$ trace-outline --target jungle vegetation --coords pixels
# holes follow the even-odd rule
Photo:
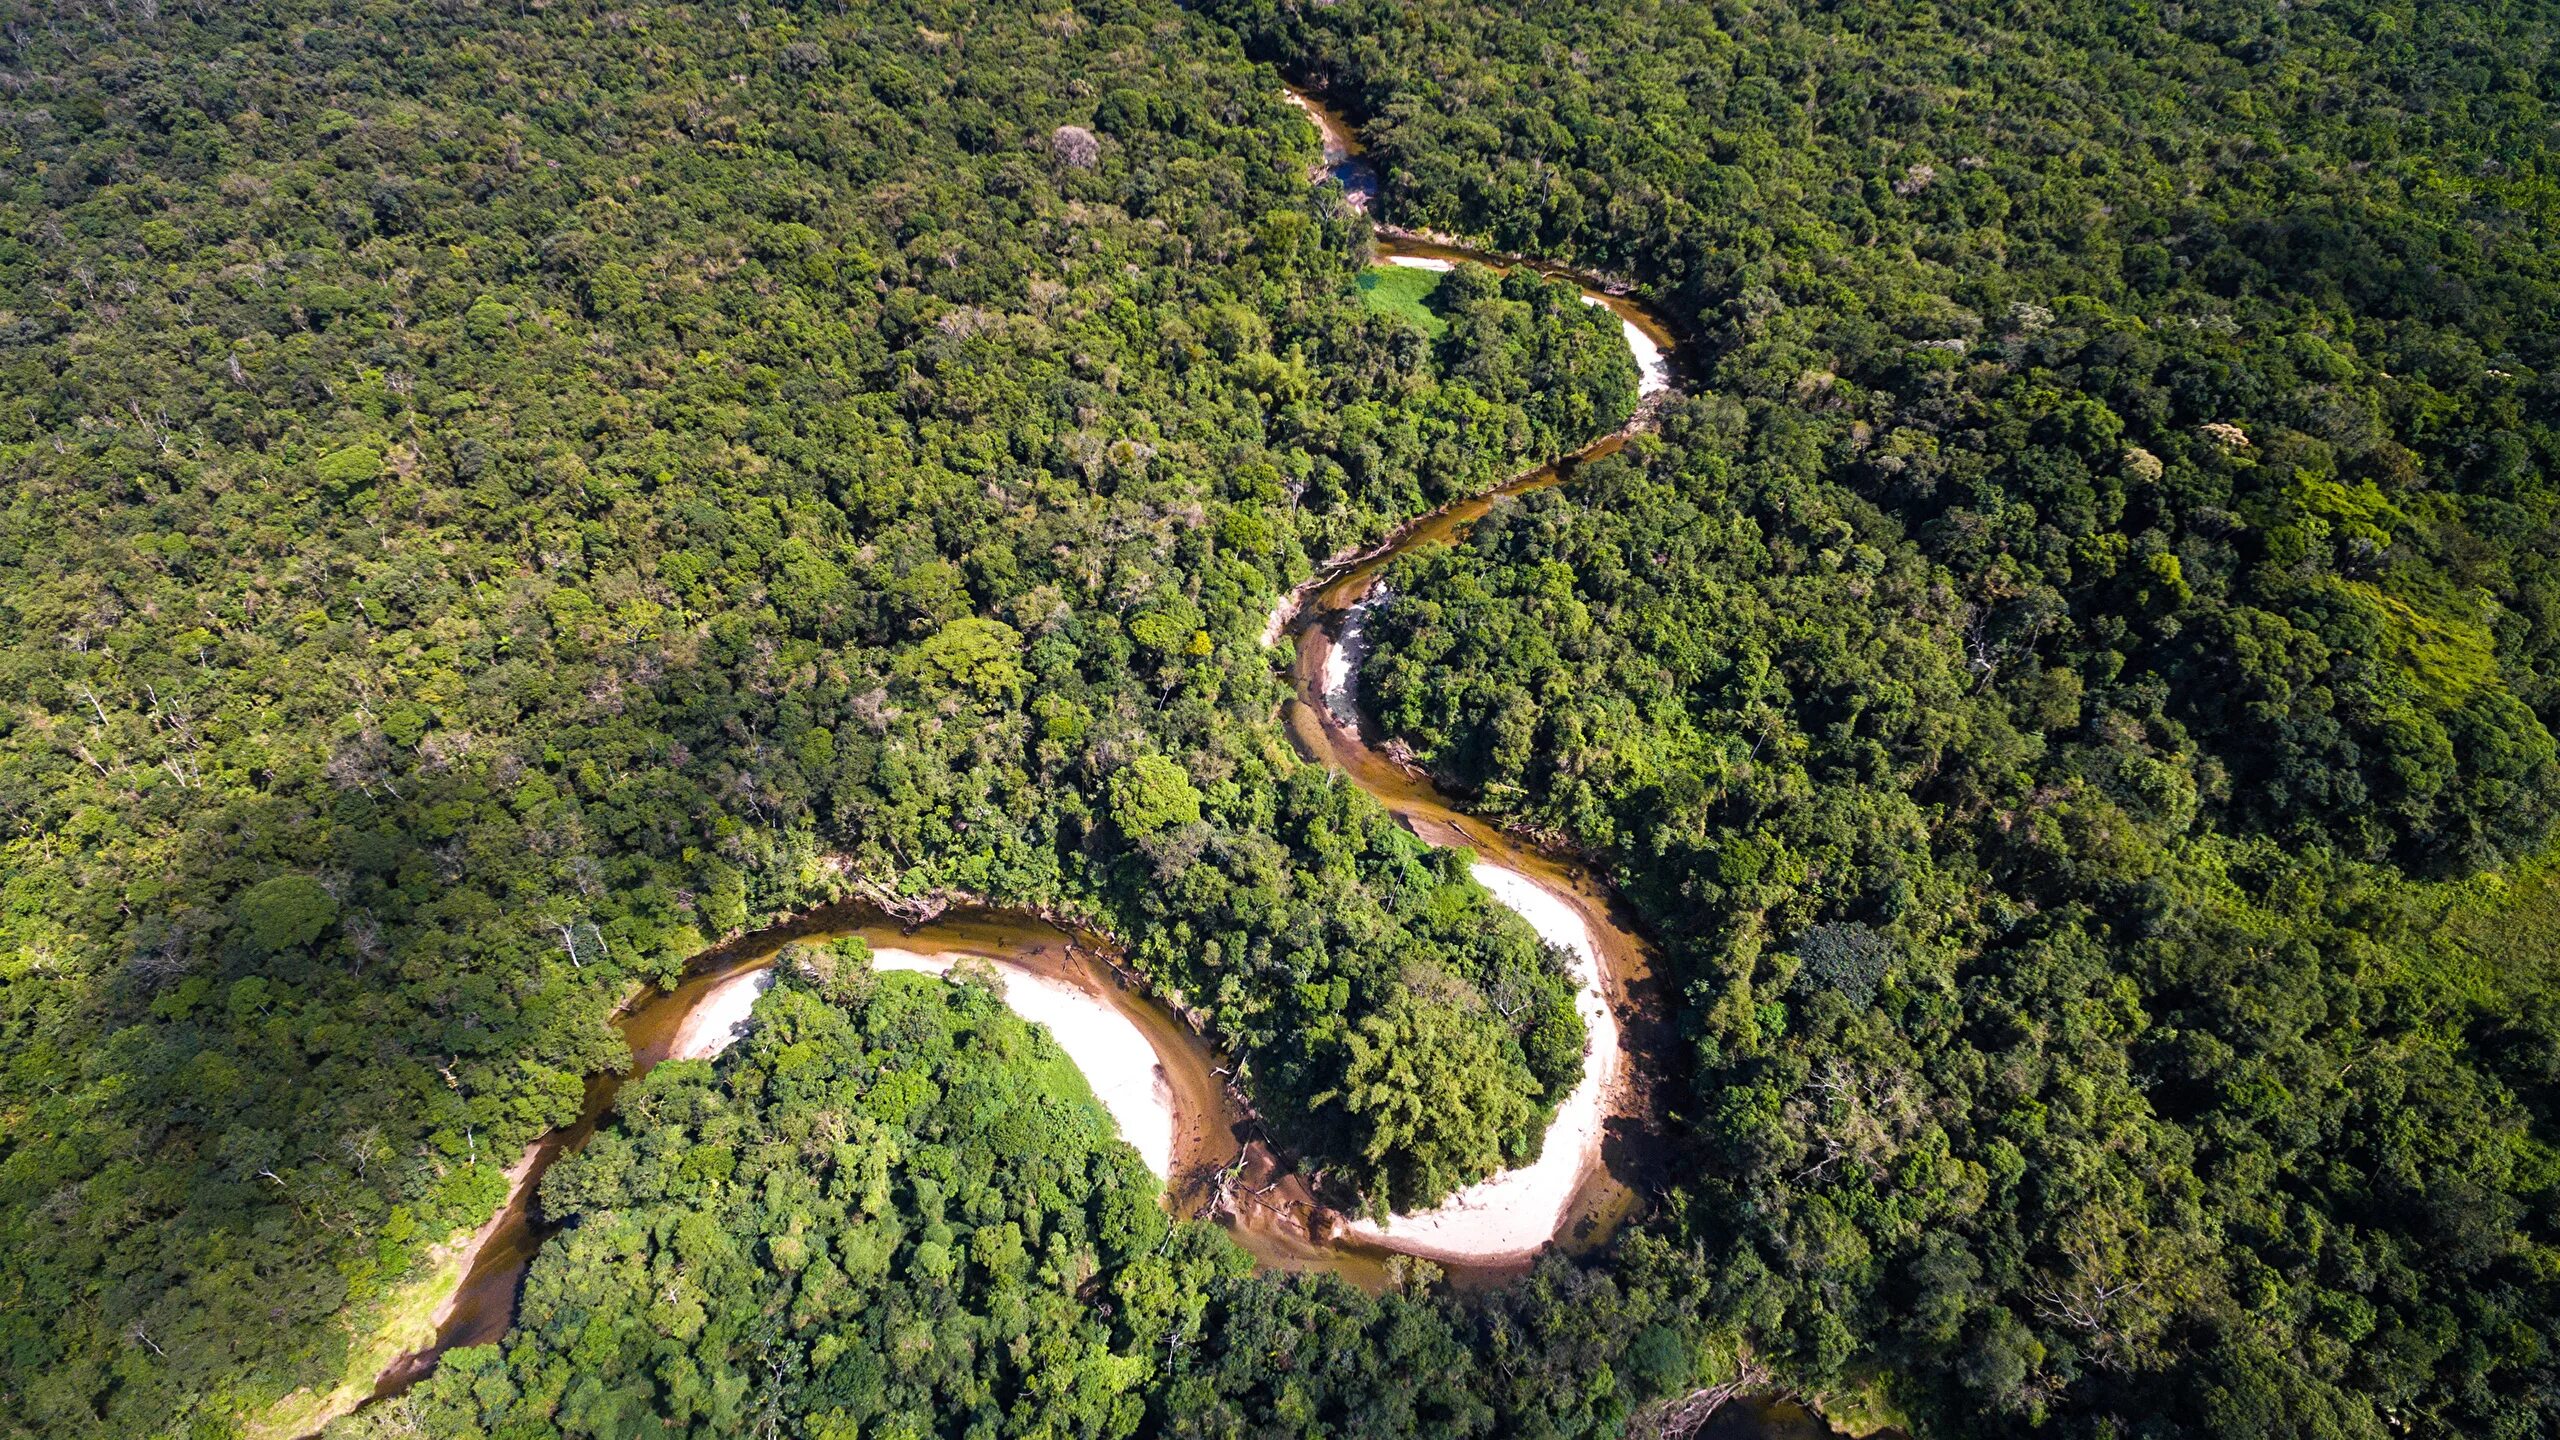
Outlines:
[[[987,994],[803,956],[738,1050],[653,1073],[542,1197],[561,1218],[505,1345],[459,1351],[410,1401],[340,1422],[356,1434],[1619,1436],[1745,1360],[1806,1393],[1882,1396],[1924,1434],[2541,1437],[2560,1425],[2559,869],[2550,852],[2560,691],[2553,10],[2549,2],[1472,4],[1468,1],[642,4],[0,2],[0,1436],[235,1435],[295,1391],[331,1385],[444,1240],[490,1213],[509,1163],[623,1055],[606,1016],[713,943],[858,885],[1049,906],[1100,924],[1229,1050],[1280,1139],[1348,1203],[1416,1204],[1526,1150],[1580,1063],[1559,963],[1439,853],[1288,749],[1261,619],[1322,558],[1617,427],[1635,396],[1614,320],[1528,274],[1379,279],[1367,222],[1307,179],[1317,148],[1276,75],[1310,81],[1356,119],[1384,174],[1380,216],[1624,276],[1680,331],[1691,394],[1630,450],[1398,570],[1363,686],[1376,718],[1487,811],[1598,855],[1662,941],[1681,1004],[1672,1181],[1608,1251],[1480,1296],[1257,1276],[1213,1230],[1172,1222],[1053,1052]],[[1427,1037],[1411,1105],[1355,1109],[1344,1076],[1373,1034]],[[1432,1085],[1519,1096],[1485,1132],[1427,1147],[1376,1118],[1433,1107]]]
[[[2559,934],[2551,929],[2554,726],[2560,724],[2560,296],[2551,7],[1785,5],[1243,4],[1212,7],[1356,117],[1383,174],[1382,217],[1623,273],[1687,327],[1694,393],[1653,438],[1394,570],[1361,691],[1380,724],[1486,809],[1604,856],[1667,945],[1687,1004],[1680,1133],[1694,1149],[1669,1233],[1708,1257],[1716,1314],[1808,1388],[1876,1376],[1927,1433],[2542,1436],[2560,1419]]]
[[[1448,1437],[1586,1434],[1596,1418],[1576,1392],[1607,1398],[1618,1387],[1595,1348],[1532,1344],[1501,1373],[1486,1361],[1540,1328],[1587,1334],[1588,1316],[1677,1311],[1676,1288],[1629,1291],[1561,1264],[1515,1295],[1463,1306],[1400,1290],[1372,1298],[1335,1279],[1299,1284],[1264,1275],[1212,1224],[1168,1219],[1149,1177],[1052,1042],[1004,1009],[993,970],[942,980],[868,971],[859,945],[790,951],[748,1037],[717,1060],[666,1063],[621,1093],[611,1127],[545,1179],[544,1205],[573,1226],[539,1255],[508,1344],[457,1351],[420,1387],[332,1426],[332,1440],[782,1434],[818,1437],[1351,1435]]]
[[[1360,300],[1366,229],[1307,183],[1315,136],[1225,34],[1166,5],[690,8],[291,4],[9,13],[0,252],[0,625],[0,896],[0,1433],[144,1435],[260,1414],[287,1392],[339,1382],[368,1324],[441,1241],[488,1215],[526,1142],[575,1111],[583,1074],[622,1063],[609,1010],[719,940],[860,883],[1062,907],[1128,938],[1134,962],[1205,1018],[1290,1146],[1351,1204],[1420,1203],[1529,1151],[1581,1062],[1569,980],[1530,932],[1365,799],[1295,759],[1272,719],[1283,686],[1257,636],[1272,599],[1321,557],[1612,428],[1633,404],[1633,366],[1609,321],[1535,276],[1460,281],[1437,341]],[[1410,1105],[1342,1102],[1364,1024],[1458,1037],[1465,1061],[1419,1071]],[[1434,1085],[1519,1095],[1474,1131],[1414,1144],[1393,1115],[1441,1112]]]

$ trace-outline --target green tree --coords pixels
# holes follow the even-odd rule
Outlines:
[[[271,953],[307,946],[320,937],[339,917],[339,903],[318,881],[304,874],[278,875],[242,891],[235,904],[235,911],[247,937],[262,951]]]
[[[973,615],[948,621],[912,650],[903,667],[928,694],[962,693],[984,702],[1019,702],[1027,676],[1020,663],[1022,646],[1020,634],[1004,623]]]
[[[1200,821],[1202,797],[1182,768],[1167,756],[1152,754],[1138,756],[1113,774],[1110,785],[1111,816],[1126,834],[1142,840],[1174,826]]]

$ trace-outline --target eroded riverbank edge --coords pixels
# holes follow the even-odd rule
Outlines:
[[[1636,299],[1638,282],[1474,244],[1459,236],[1384,223],[1373,214],[1381,182],[1349,120],[1321,97],[1284,80],[1283,94],[1313,122],[1324,158],[1309,179],[1339,182],[1351,208],[1370,214],[1381,261],[1437,269],[1468,260],[1498,269],[1524,267],[1577,285],[1587,303],[1606,305],[1624,322],[1641,374],[1638,409],[1619,432],[1478,496],[1454,501],[1405,522],[1374,543],[1333,556],[1274,605],[1261,637],[1266,649],[1294,631],[1298,638],[1288,728],[1303,754],[1341,769],[1425,839],[1470,846],[1480,855],[1528,852],[1553,865],[1549,875],[1580,908],[1616,914],[1624,908],[1593,858],[1551,840],[1478,822],[1471,827],[1424,773],[1392,746],[1370,744],[1351,687],[1357,673],[1360,616],[1382,595],[1382,574],[1396,556],[1432,543],[1451,543],[1501,501],[1567,481],[1578,465],[1613,453],[1653,423],[1662,405],[1677,397],[1680,359],[1671,326]],[[1736,1379],[1660,1403],[1664,1411],[1689,1409],[1682,1432],[1724,1440],[1823,1440],[1835,1436],[1899,1435],[1904,1424],[1872,1376],[1843,1393],[1806,1396],[1777,1383],[1745,1352]],[[1628,1020],[1640,1055],[1668,1043],[1670,1022],[1649,948],[1639,941],[1628,952],[1601,955],[1601,986],[1612,1012]],[[1623,1222],[1638,1199],[1594,1166],[1601,1183],[1582,1187],[1557,1241]],[[1658,1058],[1642,1066],[1622,1059],[1620,1103],[1647,1130],[1645,1150],[1656,1151],[1654,1098],[1634,1091],[1664,1072]]]
[[[449,1261],[425,1293],[451,1286],[434,1304],[435,1340],[398,1357],[375,1381],[370,1398],[393,1394],[430,1371],[445,1349],[499,1340],[512,1320],[517,1288],[546,1231],[533,1217],[533,1198],[548,1164],[585,1143],[621,1087],[676,1049],[680,1027],[723,985],[735,987],[792,941],[878,931],[881,951],[940,958],[973,954],[1004,966],[1055,965],[1061,981],[1129,1005],[1157,1057],[1173,1116],[1165,1199],[1179,1213],[1219,1213],[1238,1242],[1265,1265],[1285,1270],[1328,1269],[1373,1289],[1387,1283],[1409,1255],[1433,1260],[1463,1284],[1519,1274],[1550,1240],[1578,1250],[1603,1241],[1633,1207],[1636,1191],[1610,1174],[1610,1156],[1651,1145],[1619,1121],[1644,1107],[1630,1096],[1635,1068],[1612,1053],[1608,1064],[1594,1063],[1604,1120],[1560,1135],[1551,1121],[1548,1144],[1568,1156],[1575,1177],[1565,1204],[1535,1237],[1517,1229],[1432,1240],[1353,1223],[1318,1202],[1292,1167],[1263,1142],[1250,1106],[1224,1082],[1218,1054],[1196,1027],[1157,1000],[1117,960],[1118,946],[1056,917],[990,909],[967,897],[940,897],[954,915],[893,914],[864,899],[839,900],[706,950],[674,990],[636,995],[614,1013],[634,1055],[627,1071],[591,1076],[578,1121],[542,1137],[511,1171],[507,1202],[460,1250],[458,1279]],[[1558,482],[1573,465],[1617,449],[1644,421],[1643,411],[1629,426],[1558,462],[1532,470],[1494,491],[1419,515],[1357,555],[1337,558],[1283,601],[1266,633],[1267,643],[1342,576],[1451,535],[1499,497]],[[1492,865],[1574,909],[1593,935],[1624,936],[1623,944],[1595,943],[1593,994],[1610,1017],[1635,1012],[1628,981],[1646,974],[1641,947],[1614,919],[1606,889],[1588,876],[1572,880],[1540,873],[1551,857],[1508,845]],[[1384,252],[1443,262],[1525,265],[1573,283],[1620,317],[1651,389],[1667,389],[1669,333],[1619,286],[1529,259],[1467,249],[1439,237],[1390,233]],[[1443,820],[1403,805],[1353,774],[1427,840],[1486,848],[1451,807]],[[734,1040],[743,1017],[728,1013],[710,1020]],[[1000,933],[1016,927],[1048,931],[1028,945]],[[329,1405],[307,1423],[324,1424],[351,1406]]]

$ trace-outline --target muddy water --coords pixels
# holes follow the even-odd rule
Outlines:
[[[1264,1266],[1289,1271],[1329,1270],[1373,1290],[1387,1284],[1413,1253],[1426,1255],[1459,1283],[1481,1283],[1525,1271],[1535,1252],[1466,1256],[1352,1233],[1260,1138],[1261,1127],[1229,1085],[1220,1056],[1193,1026],[1136,987],[1108,940],[1007,911],[955,911],[913,927],[851,901],[722,944],[695,961],[679,988],[641,995],[614,1019],[633,1053],[628,1072],[590,1076],[578,1120],[542,1138],[516,1169],[508,1202],[475,1238],[462,1285],[439,1313],[434,1343],[397,1359],[379,1375],[373,1398],[398,1393],[429,1372],[450,1347],[498,1342],[511,1324],[523,1276],[548,1231],[532,1201],[547,1168],[588,1141],[622,1086],[666,1058],[687,1020],[721,984],[765,967],[790,942],[858,935],[877,946],[940,955],[973,955],[1072,983],[1113,1006],[1148,1038],[1173,1101],[1175,1127],[1167,1206],[1184,1215],[1214,1215]],[[1307,756],[1338,769],[1432,843],[1471,846],[1482,859],[1525,877],[1577,912],[1594,939],[1602,990],[1624,1036],[1625,1055],[1603,1097],[1605,1132],[1553,1239],[1575,1252],[1602,1242],[1635,1207],[1650,1145],[1646,1086],[1663,1034],[1650,954],[1597,876],[1582,862],[1472,820],[1420,775],[1396,764],[1361,735],[1355,712],[1333,713],[1324,702],[1327,661],[1351,617],[1396,555],[1451,541],[1502,499],[1565,481],[1579,464],[1613,453],[1626,442],[1622,431],[1481,496],[1457,502],[1410,521],[1366,553],[1340,561],[1296,591],[1273,616],[1270,639],[1292,629],[1298,637],[1288,728]],[[1429,238],[1380,232],[1380,256],[1527,267],[1574,282],[1662,353],[1673,340],[1657,316],[1595,276]],[[1325,133],[1329,170],[1364,209],[1377,186],[1345,124],[1322,105],[1292,91]]]
[[[1297,636],[1288,727],[1302,754],[1341,772],[1431,843],[1472,848],[1482,862],[1510,872],[1570,912],[1590,938],[1605,1015],[1593,1031],[1592,1081],[1600,1088],[1598,1133],[1578,1157],[1580,1172],[1549,1239],[1572,1252],[1603,1241],[1636,1207],[1648,1158],[1655,1153],[1649,1085],[1666,1032],[1651,953],[1601,877],[1579,859],[1473,820],[1415,768],[1395,762],[1366,735],[1347,681],[1356,670],[1363,613],[1387,568],[1402,554],[1453,541],[1498,503],[1567,480],[1579,466],[1618,451],[1634,424],[1569,456],[1519,476],[1487,495],[1455,502],[1408,522],[1366,552],[1337,559],[1277,605],[1263,633],[1266,645],[1288,632]],[[1526,1267],[1539,1247],[1512,1239],[1521,1227],[1459,1212],[1466,1204],[1537,1206],[1542,1220],[1550,1212],[1544,1185],[1507,1189],[1501,1176],[1443,1209],[1378,1228],[1361,1225],[1358,1238],[1429,1257],[1463,1280],[1497,1277]],[[1673,388],[1670,328],[1618,285],[1564,267],[1380,226],[1374,242],[1381,261],[1439,269],[1470,261],[1499,269],[1524,268],[1577,285],[1587,302],[1608,307],[1624,325],[1641,370],[1640,395],[1650,397]],[[1353,207],[1368,210],[1380,187],[1351,128],[1324,103],[1292,87],[1287,94],[1316,124],[1324,144],[1321,177],[1338,181]],[[1601,1053],[1607,1020],[1615,1019],[1621,1053]],[[1549,1145],[1576,1143],[1561,1123],[1549,1131]]]
[[[1410,521],[1359,555],[1339,558],[1275,606],[1264,635],[1266,646],[1288,633],[1297,637],[1288,728],[1302,753],[1343,773],[1428,841],[1471,847],[1481,859],[1526,877],[1579,913],[1599,953],[1602,989],[1622,1032],[1625,1053],[1606,1096],[1607,1136],[1554,1239],[1567,1251],[1583,1251],[1605,1239],[1631,1213],[1655,1180],[1649,1167],[1660,1157],[1648,1084],[1658,1074],[1670,1035],[1655,958],[1608,885],[1580,858],[1474,820],[1416,769],[1393,759],[1366,733],[1349,682],[1357,671],[1365,609],[1377,599],[1381,578],[1398,556],[1455,540],[1499,503],[1568,481],[1579,466],[1618,452],[1637,427],[1635,423],[1569,456],[1520,476],[1486,495],[1453,503]],[[1524,267],[1578,285],[1589,303],[1604,304],[1625,324],[1642,372],[1642,396],[1677,388],[1675,339],[1660,317],[1629,295],[1629,285],[1531,257],[1501,254],[1382,224],[1375,226],[1379,259],[1434,267],[1470,261],[1501,269]],[[1824,1417],[1783,1392],[1740,1394],[1726,1401],[1698,1433],[1699,1440],[1843,1440]],[[1311,117],[1323,138],[1324,163],[1314,178],[1339,181],[1352,207],[1371,211],[1381,183],[1348,122],[1320,99],[1289,86],[1288,97]],[[1460,1281],[1509,1273],[1515,1263],[1482,1262],[1450,1271]],[[1888,1429],[1879,1440],[1902,1440],[1902,1431]]]
[[[1343,773],[1428,842],[1471,848],[1480,859],[1523,876],[1574,911],[1595,942],[1601,990],[1620,1027],[1626,1052],[1603,1099],[1602,1150],[1578,1186],[1556,1239],[1566,1250],[1583,1250],[1603,1240],[1634,1209],[1649,1155],[1652,1111],[1647,1084],[1665,1036],[1652,954],[1604,881],[1584,862],[1471,818],[1423,774],[1393,759],[1363,731],[1358,712],[1328,687],[1357,656],[1345,653],[1346,638],[1355,644],[1359,610],[1395,559],[1420,548],[1451,542],[1496,505],[1514,496],[1562,483],[1579,464],[1616,452],[1626,437],[1616,434],[1572,457],[1526,474],[1487,495],[1451,504],[1401,528],[1383,547],[1306,586],[1292,624],[1297,643],[1286,723],[1302,753]],[[1455,1263],[1453,1269],[1499,1273],[1519,1268],[1527,1256],[1507,1262]]]

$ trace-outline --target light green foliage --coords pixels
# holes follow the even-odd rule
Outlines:
[[[1387,1209],[1421,1205],[1492,1169],[1534,1158],[1544,1114],[1533,1080],[1518,1066],[1505,1066],[1489,1033],[1446,999],[1403,988],[1378,1012],[1362,1020],[1346,1039],[1349,1056],[1339,1089],[1314,1098],[1347,1111],[1370,1136],[1361,1158],[1373,1172],[1365,1188]]]
[[[1508,285],[1472,332],[1431,345],[1358,298],[1362,228],[1307,185],[1304,125],[1228,35],[1162,1],[958,13],[930,3],[846,10],[327,5],[290,1],[31,23],[7,64],[23,119],[0,172],[0,662],[0,1044],[0,1433],[138,1435],[258,1413],[297,1387],[340,1380],[348,1340],[434,1244],[486,1218],[506,1164],[623,1051],[604,1019],[633,985],[666,982],[705,943],[831,896],[839,874],[1097,915],[1210,1014],[1272,1115],[1302,1115],[1347,1063],[1346,1035],[1416,959],[1507,997],[1469,1013],[1518,1090],[1526,1028],[1566,982],[1513,919],[1486,905],[1425,922],[1404,841],[1367,842],[1377,809],[1306,774],[1271,721],[1282,684],[1254,636],[1273,598],[1311,565],[1449,494],[1482,489],[1618,423],[1634,399],[1623,346],[1578,307]],[[1145,754],[1196,778],[1143,841],[1111,822],[1113,776]],[[1317,1166],[1360,1156],[1369,1136],[1337,1115],[1286,1134]],[[1089,167],[1052,143],[1063,126],[1094,133]]]
[[[1929,604],[1953,582],[1867,502],[1802,488],[1728,408],[1703,401],[1672,417],[1664,441],[1496,514],[1464,546],[1399,565],[1363,681],[1383,723],[1486,802],[1610,852],[1691,997],[1700,1128],[1716,1179],[1689,1188],[1696,1227],[1736,1304],[1708,1314],[1749,1327],[1756,1296],[1779,1294],[1804,1323],[1762,1335],[1802,1376],[1834,1378],[1859,1355],[1892,1366],[1905,1401],[1936,1417],[2033,1412],[2040,1387],[2089,1364],[2113,1373],[2040,1402],[2099,1424],[2121,1404],[2220,1433],[2193,1380],[2292,1385],[2277,1412],[2429,1394],[2430,1316],[2483,1326],[2550,1306],[2542,1201],[2560,1181],[2560,1157],[2536,1129],[2560,1044],[2560,971],[2533,957],[2554,943],[2544,866],[2450,886],[2225,829],[2231,797],[2174,721],[2105,683],[1980,685],[1962,620]],[[2277,1342],[2201,1346],[2194,1336],[2253,1334],[2273,1296],[2299,1317]],[[2293,1248],[2307,1229],[2368,1258],[2369,1272]],[[1817,545],[1877,552],[1869,567],[1802,565]],[[2491,1375],[2540,1363],[2527,1347],[2473,1353]]]
[[[1124,832],[1142,840],[1175,825],[1197,823],[1201,816],[1201,796],[1180,767],[1166,757],[1151,754],[1138,757],[1113,775],[1110,785],[1111,815]]]
[[[1399,565],[1362,682],[1381,721],[1451,779],[1520,818],[1605,850],[1666,941],[1691,1001],[1702,1135],[1715,1158],[1695,1222],[1736,1296],[1778,1294],[1811,1319],[1765,1336],[1803,1376],[1833,1378],[1859,1354],[1893,1365],[1908,1402],[1948,1417],[2068,1407],[2101,1423],[2120,1403],[2216,1432],[2209,1408],[2179,1409],[2199,1368],[2248,1384],[2254,1367],[2297,1388],[2278,1410],[2423,1394],[2428,1316],[2541,1314],[2551,1301],[2538,1203],[2560,1179],[2560,1158],[2532,1133],[2550,1070],[2560,973],[2537,963],[2483,989],[2473,965],[2440,968],[2424,929],[2443,889],[2312,845],[2297,854],[2235,829],[2236,796],[2158,695],[2066,669],[1982,684],[1964,618],[1931,603],[1955,582],[1868,502],[1804,486],[1735,406],[1702,400],[1671,417],[1662,440],[1495,514],[1462,546]],[[2463,889],[2465,946],[2491,913],[2552,940],[2529,897],[2478,881]],[[2199,1350],[2192,1335],[2249,1333],[2273,1295],[2299,1315],[2285,1345]],[[2370,1275],[2293,1249],[2300,1226],[2391,1259]],[[2118,1376],[2039,1401],[2040,1389],[2087,1363]],[[2402,1062],[2369,1078],[2359,1058],[2388,1047]],[[2531,1365],[2533,1351],[2508,1349],[2484,1365]],[[2350,1354],[2402,1356],[2395,1372]]]
[[[1026,675],[1020,664],[1021,638],[1009,625],[979,617],[967,616],[946,623],[909,652],[904,666],[928,696],[958,692],[984,702],[1019,702]]]
[[[0,247],[0,1436],[215,1434],[342,1370],[347,1336],[432,1245],[490,1212],[509,1160],[623,1054],[602,1017],[717,936],[825,897],[836,873],[1094,914],[1205,1015],[1278,1138],[1358,1203],[1436,1191],[1523,1149],[1581,1057],[1558,959],[1375,805],[1290,757],[1260,618],[1321,557],[1618,426],[1634,377],[1611,318],[1534,275],[1462,268],[1430,289],[1436,336],[1362,295],[1366,226],[1305,183],[1313,139],[1246,44],[1362,117],[1388,217],[1624,274],[1682,333],[1695,393],[1652,444],[1401,573],[1364,692],[1446,777],[1605,856],[1664,943],[1682,1055],[1663,1085],[1674,1159],[1641,1227],[1591,1268],[1554,1262],[1492,1297],[1379,1300],[1228,1275],[1071,1133],[1009,1129],[966,1079],[1054,1121],[1055,1060],[953,1062],[935,1040],[1002,1029],[905,1012],[860,1052],[918,1061],[848,1079],[826,1046],[670,1070],[554,1196],[579,1214],[510,1353],[467,1352],[431,1397],[446,1433],[996,1433],[1237,1435],[1626,1435],[1635,1405],[1752,1354],[1813,1389],[1873,1371],[1927,1433],[2538,1436],[2553,1429],[2555,1014],[2547,884],[2508,863],[2548,843],[2560,705],[2551,5],[1482,4],[1474,0],[626,8],[278,3],[68,7],[12,19]],[[1172,799],[1115,814],[1143,756],[1174,767]]]
[[[1443,279],[1440,273],[1411,267],[1378,264],[1361,273],[1357,281],[1362,297],[1382,313],[1404,320],[1435,339],[1448,333],[1448,322],[1431,306],[1431,298]]]
[[[1795,473],[1875,499],[1948,571],[1976,656],[2005,682],[2068,635],[2071,666],[2112,684],[2165,690],[2162,709],[2249,802],[2248,827],[2426,869],[2478,867],[2533,849],[2560,805],[2551,734],[2560,704],[2560,505],[2548,477],[2560,464],[2560,359],[2543,318],[2560,302],[2560,251],[2527,238],[2560,220],[2550,131],[2476,117],[2407,143],[2407,96],[2459,90],[2542,116],[2551,101],[2498,55],[2539,47],[2552,11],[2430,8],[2449,29],[2421,42],[2389,7],[2078,9],[2030,23],[1992,7],[1666,7],[1567,2],[1523,20],[1472,0],[1350,0],[1296,20],[1267,0],[1211,7],[1318,79],[1362,118],[1387,220],[1582,263],[1639,281],[1684,332],[1701,387],[1744,404]],[[2476,193],[2446,178],[2451,155],[2489,177]],[[1855,557],[1814,536],[1807,558],[1829,566]]]
[[[759,1003],[752,1035],[717,1063],[667,1063],[621,1094],[610,1127],[545,1179],[545,1214],[571,1227],[542,1251],[507,1349],[457,1352],[415,1397],[340,1425],[334,1433],[464,1435],[536,1422],[546,1434],[610,1437],[655,1419],[735,1435],[770,1417],[907,1435],[1135,1433],[1163,1341],[1198,1344],[1204,1313],[1184,1296],[1231,1284],[1251,1265],[1209,1227],[1172,1224],[1155,1203],[1155,1186],[1087,1093],[1055,1089],[1053,1043],[1011,1015],[987,987],[845,966],[824,986],[786,958],[786,975]],[[885,1109],[869,1099],[892,1076],[913,1098]],[[1090,1291],[1115,1297],[1108,1317],[1079,1298]]]
[[[325,454],[315,466],[314,473],[321,485],[335,498],[351,498],[373,484],[382,472],[383,457],[377,450],[366,446],[351,446]]]

